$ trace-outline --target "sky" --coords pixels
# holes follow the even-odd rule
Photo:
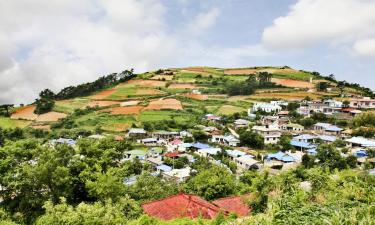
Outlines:
[[[0,104],[9,103],[31,103],[42,89],[48,88],[56,92],[67,86],[95,80],[100,76],[133,68],[137,73],[162,68],[196,66],[235,67],[264,66],[282,66],[287,65],[293,68],[319,72],[325,75],[334,74],[337,79],[353,82],[375,89],[375,0],[82,0],[78,1],[74,0],[0,0]]]

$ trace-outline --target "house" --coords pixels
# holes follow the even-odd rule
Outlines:
[[[128,159],[133,159],[135,158],[143,160],[145,157],[147,153],[145,151],[141,150],[130,150],[132,151],[128,151],[123,154],[125,154],[125,158]]]
[[[324,135],[320,135],[316,137],[325,143],[331,143],[337,140],[337,137],[336,136]]]
[[[375,140],[369,139],[362,137],[351,137],[353,138],[346,139],[347,147],[353,148],[354,147],[375,147]]]
[[[127,136],[128,138],[135,139],[142,139],[147,137],[147,132],[142,128],[132,128],[128,131]]]
[[[221,148],[208,148],[204,149],[200,149],[196,151],[197,154],[203,157],[211,157],[218,154],[218,153],[222,151]]]
[[[237,165],[237,167],[243,170],[248,170],[252,169],[259,170],[261,167],[261,163],[260,165],[259,161],[255,160],[253,156],[249,155],[244,155],[239,157],[238,157],[234,159],[234,161]]]
[[[307,106],[299,106],[301,107],[297,108],[296,112],[301,115],[304,116],[309,116],[311,112],[309,107]]]
[[[374,109],[375,107],[375,99],[372,99],[368,97],[365,97],[361,99],[351,99],[350,102],[349,106],[353,108],[362,109]]]
[[[330,107],[335,108],[342,108],[343,104],[343,102],[332,99],[326,99],[328,100],[324,100],[323,103],[324,104]]]
[[[168,152],[164,154],[164,157],[173,158],[171,159],[175,158],[178,158],[179,157],[179,153],[177,152]]]
[[[277,115],[279,118],[288,117],[289,115],[289,111],[281,111],[277,113]]]
[[[210,145],[201,143],[199,142],[192,144],[191,148],[194,150],[203,149],[211,148],[210,147]]]
[[[287,107],[289,103],[285,101],[279,100],[277,101],[272,101],[269,103],[276,106]]]
[[[246,155],[246,153],[238,150],[226,150],[226,152],[230,159],[234,160],[234,158],[238,158],[238,157]]]
[[[313,148],[316,148],[316,145],[312,144],[308,142],[293,140],[291,140],[290,143],[292,146],[301,151],[305,151]]]
[[[164,172],[168,172],[172,171],[172,167],[169,166],[164,164],[162,164],[156,167],[157,172],[163,173]]]
[[[139,140],[139,142],[147,146],[154,146],[158,145],[158,140],[155,138],[147,138]]]
[[[242,119],[238,119],[234,121],[234,125],[236,129],[242,127],[246,127],[248,126],[250,122],[248,120]]]
[[[223,198],[218,199],[212,202],[212,203],[230,213],[234,213],[238,216],[241,217],[248,216],[250,212],[250,209],[247,203],[250,199],[248,198],[251,196],[234,196]]]
[[[279,151],[279,152],[271,154],[268,154],[266,158],[268,160],[276,160],[287,163],[291,162],[295,162],[297,160],[294,157],[286,153]]]
[[[334,125],[332,125],[328,123],[319,123],[321,122],[317,123],[313,126],[313,130],[329,135],[339,135],[343,129],[338,127]]]
[[[158,132],[153,132],[152,135],[154,138],[161,139],[163,139],[168,140],[176,138],[179,136],[179,132],[162,131],[156,131]]]
[[[177,138],[172,141],[168,142],[166,146],[168,152],[169,151],[174,151],[178,149],[179,145],[180,145],[184,142]]]
[[[203,199],[195,195],[181,193],[179,194],[170,196],[163,199],[150,202],[142,205],[142,208],[147,215],[163,220],[172,220],[185,217],[192,219],[197,218],[212,219],[216,217],[219,213],[224,211],[215,205],[210,203]],[[227,215],[229,213],[225,212],[223,213]]]
[[[317,137],[309,134],[301,134],[303,135],[299,135],[295,137],[293,137],[293,140],[301,142],[312,143],[314,142]]]
[[[249,111],[248,113],[260,111],[264,111],[268,113],[274,112],[278,113],[277,112],[281,111],[282,108],[279,105],[270,103],[260,102],[258,102],[253,105],[252,110],[249,109],[248,111]]]
[[[54,139],[50,141],[51,146],[52,145],[65,144],[70,146],[74,146],[76,145],[76,141],[72,139],[60,138],[58,139]]]
[[[220,121],[221,119],[221,117],[219,116],[217,116],[213,114],[206,114],[204,117],[204,119],[211,121]]]
[[[192,144],[190,143],[181,143],[183,144],[179,144],[177,150],[179,152],[183,152],[188,151],[186,150],[192,147]]]
[[[266,125],[264,126],[253,126],[252,130],[256,133],[260,134],[264,139],[264,143],[267,144],[277,144],[281,136],[281,134],[280,130],[277,125]]]
[[[182,182],[186,180],[190,175],[191,170],[190,167],[185,167],[187,168],[177,169],[173,169],[170,171],[164,172],[162,173],[163,177],[164,177],[168,179],[172,179],[176,181],[177,182]]]
[[[322,113],[324,112],[324,108],[328,107],[327,106],[327,105],[323,103],[318,102],[314,103],[316,102],[312,103],[309,103],[308,105],[309,113],[314,112],[318,113]]]
[[[190,132],[186,131],[182,131],[179,133],[180,137],[184,138],[185,137],[193,137],[193,136]]]
[[[304,130],[304,127],[302,125],[294,123],[287,123],[289,124],[285,124],[281,125],[281,129],[285,131],[294,132],[300,132]]]
[[[225,135],[227,136],[221,135],[212,135],[211,142],[219,143],[220,144],[224,144],[235,147],[240,143],[240,141],[232,135]]]

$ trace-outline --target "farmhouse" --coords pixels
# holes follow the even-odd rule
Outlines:
[[[253,169],[257,170],[261,168],[261,163],[260,165],[259,161],[255,160],[253,156],[249,155],[244,155],[239,157],[234,159],[234,160],[237,165],[237,167],[243,170],[246,170]]]
[[[295,132],[299,132],[304,130],[304,127],[301,125],[293,123],[287,123],[289,124],[285,124],[281,125],[281,129],[285,131]]]
[[[132,128],[128,131],[127,136],[128,137],[132,139],[139,139],[146,138],[147,136],[147,132],[142,128]]]
[[[277,144],[281,136],[281,134],[280,130],[277,125],[266,125],[264,126],[254,126],[252,129],[254,132],[260,134],[264,139],[264,143],[267,144]]]
[[[351,99],[350,102],[350,107],[354,108],[365,109],[374,109],[375,107],[375,99],[372,99],[368,97],[365,97],[361,99]]]
[[[274,112],[278,113],[277,112],[281,111],[282,108],[279,105],[270,103],[260,102],[258,102],[253,105],[252,110],[249,109],[249,113],[254,112],[260,111],[264,111],[268,113]]]
[[[332,125],[328,123],[317,123],[313,126],[313,130],[329,135],[339,135],[343,129],[340,128],[334,125]]]
[[[356,147],[375,147],[375,140],[369,139],[362,137],[351,137],[353,138],[346,139],[347,147],[351,147],[349,148]]]
[[[162,173],[163,177],[167,178],[168,179],[172,179],[177,181],[178,182],[182,182],[186,180],[190,175],[191,170],[188,166],[187,168],[178,169],[174,169],[170,171],[164,172]]]
[[[240,141],[232,135],[225,135],[227,136],[219,135],[212,135],[211,142],[219,143],[220,144],[224,144],[235,147],[240,143]]]

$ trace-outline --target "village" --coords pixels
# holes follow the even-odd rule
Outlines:
[[[353,135],[353,130],[345,123],[336,121],[350,121],[368,110],[375,109],[375,100],[367,98],[342,101],[330,99],[315,101],[307,99],[300,102],[275,101],[267,102],[258,102],[248,109],[248,113],[229,120],[213,114],[206,114],[202,119],[202,124],[197,124],[194,131],[184,130],[164,131],[166,130],[148,131],[142,127],[128,129],[123,135],[116,135],[114,140],[118,141],[127,140],[140,147],[126,152],[123,157],[122,162],[135,160],[148,165],[153,176],[159,176],[166,180],[172,180],[178,183],[185,182],[190,176],[196,172],[191,166],[197,159],[204,158],[213,164],[224,168],[237,177],[247,171],[267,171],[274,176],[282,172],[294,169],[308,161],[310,156],[315,157],[321,148],[328,144],[336,146],[342,158],[353,159],[356,168],[366,170],[370,164],[370,168],[374,168],[375,160],[374,154],[375,140]],[[147,215],[167,220],[178,218],[182,215],[195,219],[201,212],[205,218],[214,218],[220,211],[235,213],[239,216],[245,216],[250,210],[243,200],[247,196],[235,196],[228,198],[218,199],[211,203],[204,200],[197,196],[183,193],[141,205]],[[76,145],[76,140],[60,138],[49,141],[52,146],[58,144]],[[137,180],[137,175],[124,178],[124,185],[133,185]],[[106,138],[106,134],[94,134],[87,138],[102,139]],[[368,169],[368,173],[375,174],[375,169]],[[317,164],[320,159],[313,158]],[[296,117],[302,122],[297,124]],[[329,123],[330,119],[336,123]],[[252,138],[245,137],[250,134]]]

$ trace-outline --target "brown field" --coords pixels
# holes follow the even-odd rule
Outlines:
[[[288,87],[305,88],[313,88],[314,86],[314,84],[306,81],[301,81],[290,79],[272,78],[271,81],[277,84],[282,85]]]
[[[163,80],[163,79],[167,81],[169,81],[173,79],[175,77],[172,75],[156,75],[154,76],[150,79],[155,80]]]
[[[182,105],[180,101],[175,99],[158,99],[160,100],[151,101],[148,106],[143,109],[146,110],[157,110],[166,109],[181,110],[183,109]]]
[[[224,74],[231,75],[246,75],[258,73],[256,72],[259,70],[255,69],[226,69],[228,70],[224,70]]]
[[[145,89],[137,89],[136,91],[136,95],[154,95],[163,94],[163,92],[155,89],[149,89],[143,88]]]
[[[153,80],[146,80],[139,79],[135,80],[130,80],[123,84],[120,85],[125,85],[129,84],[145,86],[154,87],[165,87],[166,83],[165,81]]]
[[[93,99],[103,99],[107,97],[116,92],[116,90],[114,89],[108,89],[110,90],[105,90],[94,95],[89,98]]]
[[[195,85],[191,84],[186,84],[178,83],[174,83],[176,84],[171,84],[171,85],[167,87],[170,89],[195,89],[196,87]]]
[[[88,103],[86,107],[103,107],[115,105],[119,105],[120,103],[121,102],[113,101],[90,101],[92,102]]]
[[[112,125],[114,126],[107,130],[113,130],[113,127],[115,131],[120,131],[118,132],[123,131],[124,131],[128,129],[129,127],[130,129],[130,124],[118,123],[119,124],[114,124]],[[105,127],[104,128],[105,130]]]
[[[38,116],[38,115],[34,113],[34,111],[36,107],[32,105],[30,105],[21,108],[17,110],[11,115],[11,119],[16,119],[31,120],[35,120]]]
[[[137,104],[141,101],[125,101],[127,102],[122,102],[121,101],[120,106],[125,107],[126,106],[130,106],[139,105]]]
[[[195,94],[189,93],[191,94],[184,94],[183,96],[194,99],[199,100],[204,100],[208,99],[208,96],[206,95],[199,94]]]
[[[141,106],[129,106],[125,107],[117,107],[109,109],[102,110],[99,112],[109,112],[113,115],[126,115],[139,114],[139,112],[145,107]]]
[[[276,99],[295,100],[301,100],[307,96],[308,96],[313,99],[317,99],[322,96],[318,93],[311,93],[300,91],[296,91],[298,92],[280,93],[258,93],[254,95],[249,96],[249,98],[254,99],[260,99],[265,98],[272,99]]]
[[[57,112],[50,112],[46,113],[39,115],[36,119],[37,122],[54,122],[58,121],[58,120],[66,117],[67,115],[68,114]]]

